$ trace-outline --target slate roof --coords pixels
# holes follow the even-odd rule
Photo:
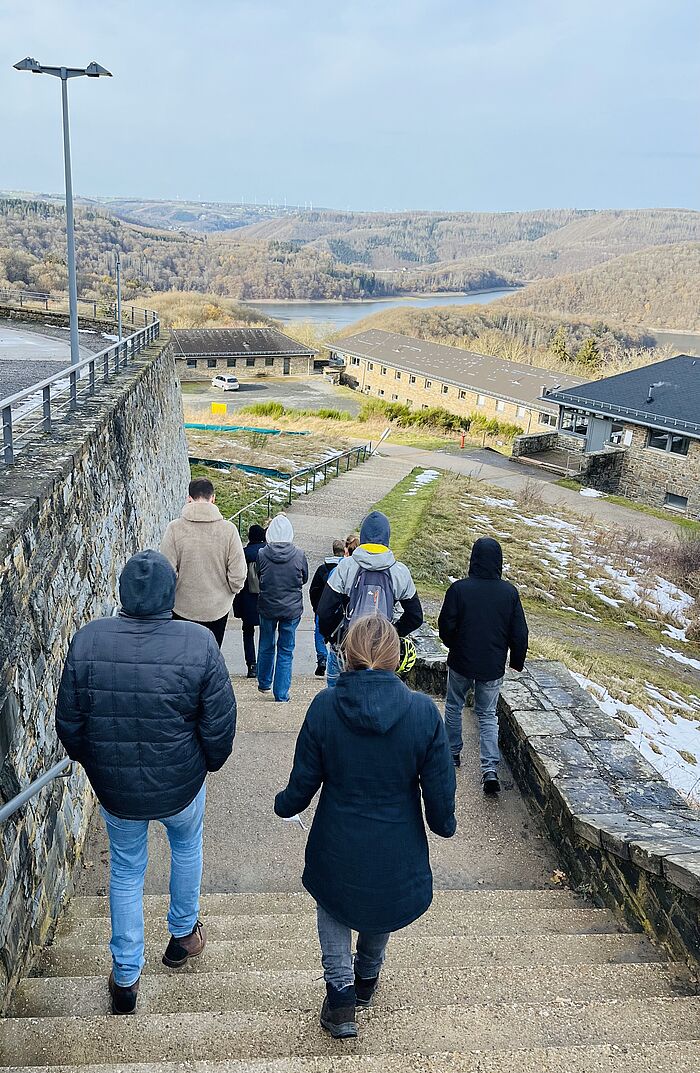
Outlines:
[[[372,329],[339,340],[328,346],[334,353],[365,358],[394,369],[402,370],[456,386],[548,412],[557,413],[557,406],[541,400],[543,388],[572,387],[580,383],[580,379],[564,376],[536,367],[499,358],[378,329]]]
[[[628,420],[632,423],[669,431],[678,431],[700,438],[700,358],[687,355],[679,355],[642,368],[632,370],[593,382],[562,390],[550,391],[545,398],[564,406],[573,407],[605,416]]]
[[[276,355],[283,356],[312,356],[319,352],[313,348],[304,345],[271,327],[234,327],[226,328],[173,329],[172,333],[177,357],[239,357]]]

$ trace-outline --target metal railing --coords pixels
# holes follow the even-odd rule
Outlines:
[[[348,472],[354,462],[355,466],[365,461],[376,451],[379,443],[373,448],[372,441],[366,444],[348,449],[313,466],[300,470],[271,489],[264,495],[251,502],[232,515],[229,520],[235,523],[240,534],[244,515],[252,511],[255,517],[269,518],[273,507],[282,504],[288,505],[292,503],[295,491],[299,496],[315,490],[317,483],[327,482],[329,470],[332,476],[339,476],[341,471]],[[385,433],[382,439],[387,438]],[[300,482],[304,483],[303,489]]]
[[[66,420],[78,410],[80,400],[90,399],[97,393],[99,385],[108,383],[125,369],[131,361],[160,336],[160,323],[155,312],[142,310],[153,317],[147,324],[121,340],[41,381],[0,401],[0,418],[2,425],[2,460],[5,465],[12,465],[22,446],[30,436],[38,431],[50,436],[61,419]]]
[[[68,296],[4,288],[0,288],[0,304],[14,308],[68,314]],[[117,302],[98,299],[86,299],[78,298],[78,315],[83,317],[117,323]],[[122,302],[122,323],[136,328],[149,325],[158,320],[158,315],[155,311]]]
[[[700,423],[682,420],[664,415],[607,402],[598,402],[562,391],[546,390],[540,398],[550,401],[552,400],[566,407],[603,414],[612,417],[622,417],[626,416],[640,419],[643,424],[659,428],[664,431],[671,431],[675,429],[697,434],[700,430]]]
[[[55,764],[41,776],[32,782],[18,794],[0,807],[0,824],[3,823],[46,786],[56,778],[69,775],[73,761],[67,757]]]

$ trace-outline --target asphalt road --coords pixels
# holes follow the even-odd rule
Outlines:
[[[29,387],[61,370],[70,362],[70,349],[69,342],[46,336],[30,331],[4,325],[0,325],[0,399]]]

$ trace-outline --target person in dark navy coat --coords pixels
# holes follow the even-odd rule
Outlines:
[[[375,990],[390,934],[419,918],[431,905],[433,889],[425,822],[435,834],[448,838],[455,833],[455,775],[444,725],[436,706],[426,695],[410,691],[395,674],[400,658],[400,640],[394,627],[381,614],[360,618],[350,627],[343,647],[347,670],[339,676],[336,688],[323,691],[312,702],[299,735],[289,785],[275,799],[275,813],[288,820],[308,807],[318,790],[322,790],[307,844],[303,884],[317,903],[318,926],[327,991],[320,1022],[336,1039],[356,1036],[355,1005],[369,1005]],[[351,929],[360,932],[354,962],[351,949]]]

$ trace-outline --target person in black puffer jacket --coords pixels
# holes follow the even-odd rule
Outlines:
[[[462,745],[462,716],[467,694],[474,687],[474,708],[479,723],[482,784],[487,795],[500,792],[498,776],[499,753],[497,706],[509,651],[511,668],[521,672],[524,666],[528,644],[528,629],[518,590],[510,583],[502,579],[503,559],[501,546],[494,538],[478,538],[472,548],[468,577],[453,583],[447,591],[438,621],[440,638],[449,650],[447,698],[445,708],[445,722],[455,765],[459,768]]]
[[[131,557],[118,580],[122,607],[119,616],[95,620],[78,631],[71,643],[59,687],[56,715],[57,733],[69,756],[82,765],[101,805],[110,843],[110,896],[113,968],[109,983],[114,1013],[133,1013],[144,956],[142,891],[147,862],[148,822],[157,818],[166,826],[172,852],[171,899],[168,921],[171,937],[163,961],[176,968],[203,950],[205,938],[198,916],[202,863],[202,840],[206,773],[221,768],[231,753],[236,723],[236,704],[228,672],[213,634],[200,624],[172,618],[176,583],[175,572],[163,554],[148,550]]]

